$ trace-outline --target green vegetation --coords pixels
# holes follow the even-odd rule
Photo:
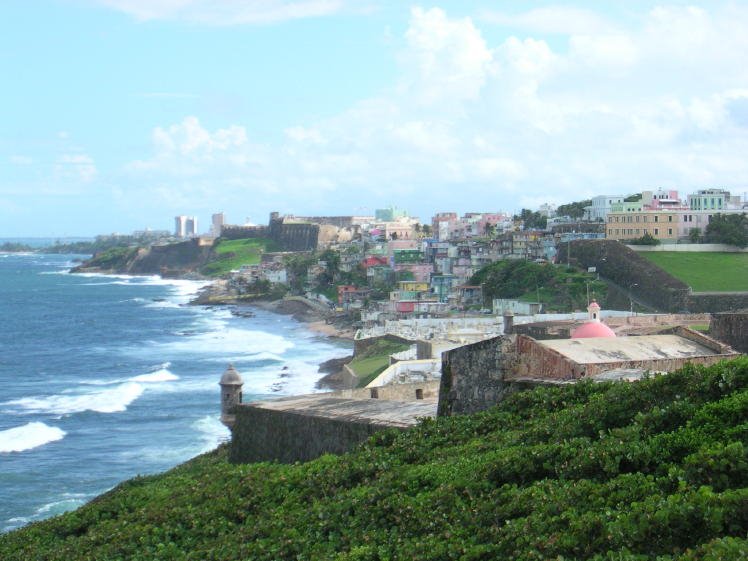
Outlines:
[[[592,199],[585,200],[561,205],[557,208],[556,213],[559,216],[567,216],[573,219],[580,219],[584,216],[585,207],[592,205]]]
[[[730,245],[734,245],[741,248],[748,246],[748,214],[742,213],[741,215],[735,214],[718,214],[713,216],[706,228],[704,239],[709,243],[721,243]]]
[[[355,357],[348,365],[355,373],[359,380],[359,387],[365,387],[389,366],[389,355],[404,351],[410,348],[408,344],[388,340],[384,339],[380,339]]]
[[[628,244],[633,245],[642,245],[655,246],[661,244],[660,240],[648,233],[645,233],[644,235],[638,238],[635,238],[627,241]]]
[[[547,217],[536,211],[534,212],[528,209],[523,208],[519,215],[514,215],[514,220],[523,220],[524,229],[545,229],[547,225]]]
[[[748,291],[748,254],[742,253],[684,252],[642,252],[641,255],[672,275],[689,285],[695,291]]]
[[[160,560],[410,560],[415,559],[514,560],[681,561],[745,559],[748,543],[748,357],[706,368],[692,367],[637,383],[587,383],[515,393],[494,409],[480,414],[425,421],[410,432],[391,430],[379,433],[353,453],[292,465],[269,464],[233,465],[226,463],[224,450],[204,455],[165,474],[132,479],[76,511],[0,536],[0,558],[5,561]]]
[[[136,247],[146,247],[159,240],[164,238],[156,232],[151,232],[138,236],[121,234],[101,235],[92,240],[68,241],[57,240],[53,245],[37,250],[38,252],[64,254],[96,254],[113,248]]]
[[[0,245],[0,252],[26,252],[35,251],[35,248],[26,244],[14,242],[6,242]]]
[[[100,268],[104,270],[118,270],[126,267],[128,262],[134,258],[140,248],[136,247],[113,247],[96,255],[85,263],[85,267]]]
[[[539,301],[545,304],[548,308],[556,310],[566,310],[585,309],[587,305],[587,297],[594,298],[604,305],[607,294],[607,285],[602,281],[597,280],[595,275],[561,266],[557,266],[547,263],[541,264],[523,260],[503,260],[488,265],[477,272],[470,280],[470,284],[483,286],[485,299],[501,298],[511,298],[526,301]]]
[[[262,238],[230,240],[219,239],[214,247],[216,259],[202,267],[201,273],[208,276],[218,277],[226,274],[233,270],[239,269],[243,265],[256,265],[260,263],[262,253],[268,251],[278,251],[278,246],[274,241]]]

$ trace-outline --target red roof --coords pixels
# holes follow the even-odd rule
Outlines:
[[[572,332],[571,337],[572,339],[585,338],[616,337],[615,333],[606,325],[596,321],[588,322],[578,328]]]

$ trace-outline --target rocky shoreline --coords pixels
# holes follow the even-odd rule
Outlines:
[[[234,315],[251,318],[253,308],[283,315],[289,315],[299,322],[305,323],[308,329],[326,337],[349,341],[353,340],[356,330],[350,322],[335,315],[324,303],[299,296],[293,296],[272,300],[256,295],[241,295],[235,292],[224,279],[216,279],[199,291],[197,296],[188,304],[202,306],[222,306],[229,307]],[[336,389],[350,387],[352,382],[346,378],[342,365],[350,361],[352,356],[332,359],[321,364],[318,372],[326,374],[317,383],[317,388]],[[84,264],[71,270],[71,273],[139,274],[115,268],[88,267]],[[182,272],[182,274],[170,275],[166,276],[188,280],[205,280],[205,278],[193,272]]]
[[[217,280],[202,289],[196,298],[190,302],[191,305],[230,306],[233,314],[239,316],[251,315],[253,308],[284,315],[289,315],[306,326],[310,330],[330,338],[352,341],[355,335],[355,328],[347,321],[342,321],[334,316],[329,308],[320,302],[297,296],[273,300],[258,298],[242,298],[232,293],[225,280]],[[317,382],[316,387],[320,389],[338,390],[355,387],[357,380],[351,378],[342,366],[353,360],[353,355],[331,359],[320,364],[318,372],[324,374]]]

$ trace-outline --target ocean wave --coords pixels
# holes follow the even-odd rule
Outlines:
[[[125,382],[114,387],[88,393],[68,395],[69,394],[22,398],[5,402],[5,405],[17,406],[27,413],[45,413],[59,415],[78,413],[86,411],[91,411],[103,413],[112,413],[125,411],[129,405],[141,396],[144,390],[141,384],[133,382]]]
[[[32,422],[22,426],[0,431],[0,453],[19,452],[36,448],[45,444],[63,439],[67,432],[57,427],[49,426],[41,422]]]
[[[161,356],[167,358],[174,353],[201,354],[205,355],[218,354],[225,356],[241,356],[251,359],[253,355],[262,352],[270,353],[277,356],[281,355],[295,346],[294,342],[281,336],[265,332],[228,327],[225,322],[210,326],[210,331],[184,336],[177,340],[169,342],[157,342],[149,349],[143,349],[150,354],[155,350]]]
[[[171,362],[166,362],[152,368],[149,372],[128,378],[106,379],[100,379],[82,380],[80,383],[84,385],[101,386],[109,386],[117,384],[122,384],[127,382],[150,383],[155,383],[179,380],[179,376],[170,371]]]
[[[215,416],[206,416],[193,423],[192,427],[200,433],[200,438],[202,447],[199,453],[204,453],[214,449],[222,442],[226,441],[231,435],[229,429],[221,423],[219,418]]]
[[[140,375],[128,379],[132,382],[151,383],[165,382],[177,380],[180,378],[166,368],[154,372]]]

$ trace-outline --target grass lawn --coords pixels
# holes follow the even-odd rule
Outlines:
[[[684,252],[641,252],[640,255],[648,259],[672,275],[689,285],[696,292],[718,291],[748,291],[748,253]]]
[[[380,340],[351,361],[348,365],[355,373],[359,380],[358,387],[364,387],[385,370],[389,365],[389,355],[409,349],[409,345],[392,341]]]
[[[260,263],[262,253],[266,251],[278,251],[277,245],[274,241],[262,238],[251,238],[253,239],[223,240],[219,242],[215,249],[218,259],[204,266],[202,270],[203,274],[214,276],[220,276],[229,272],[237,269],[243,265],[256,265]]]

